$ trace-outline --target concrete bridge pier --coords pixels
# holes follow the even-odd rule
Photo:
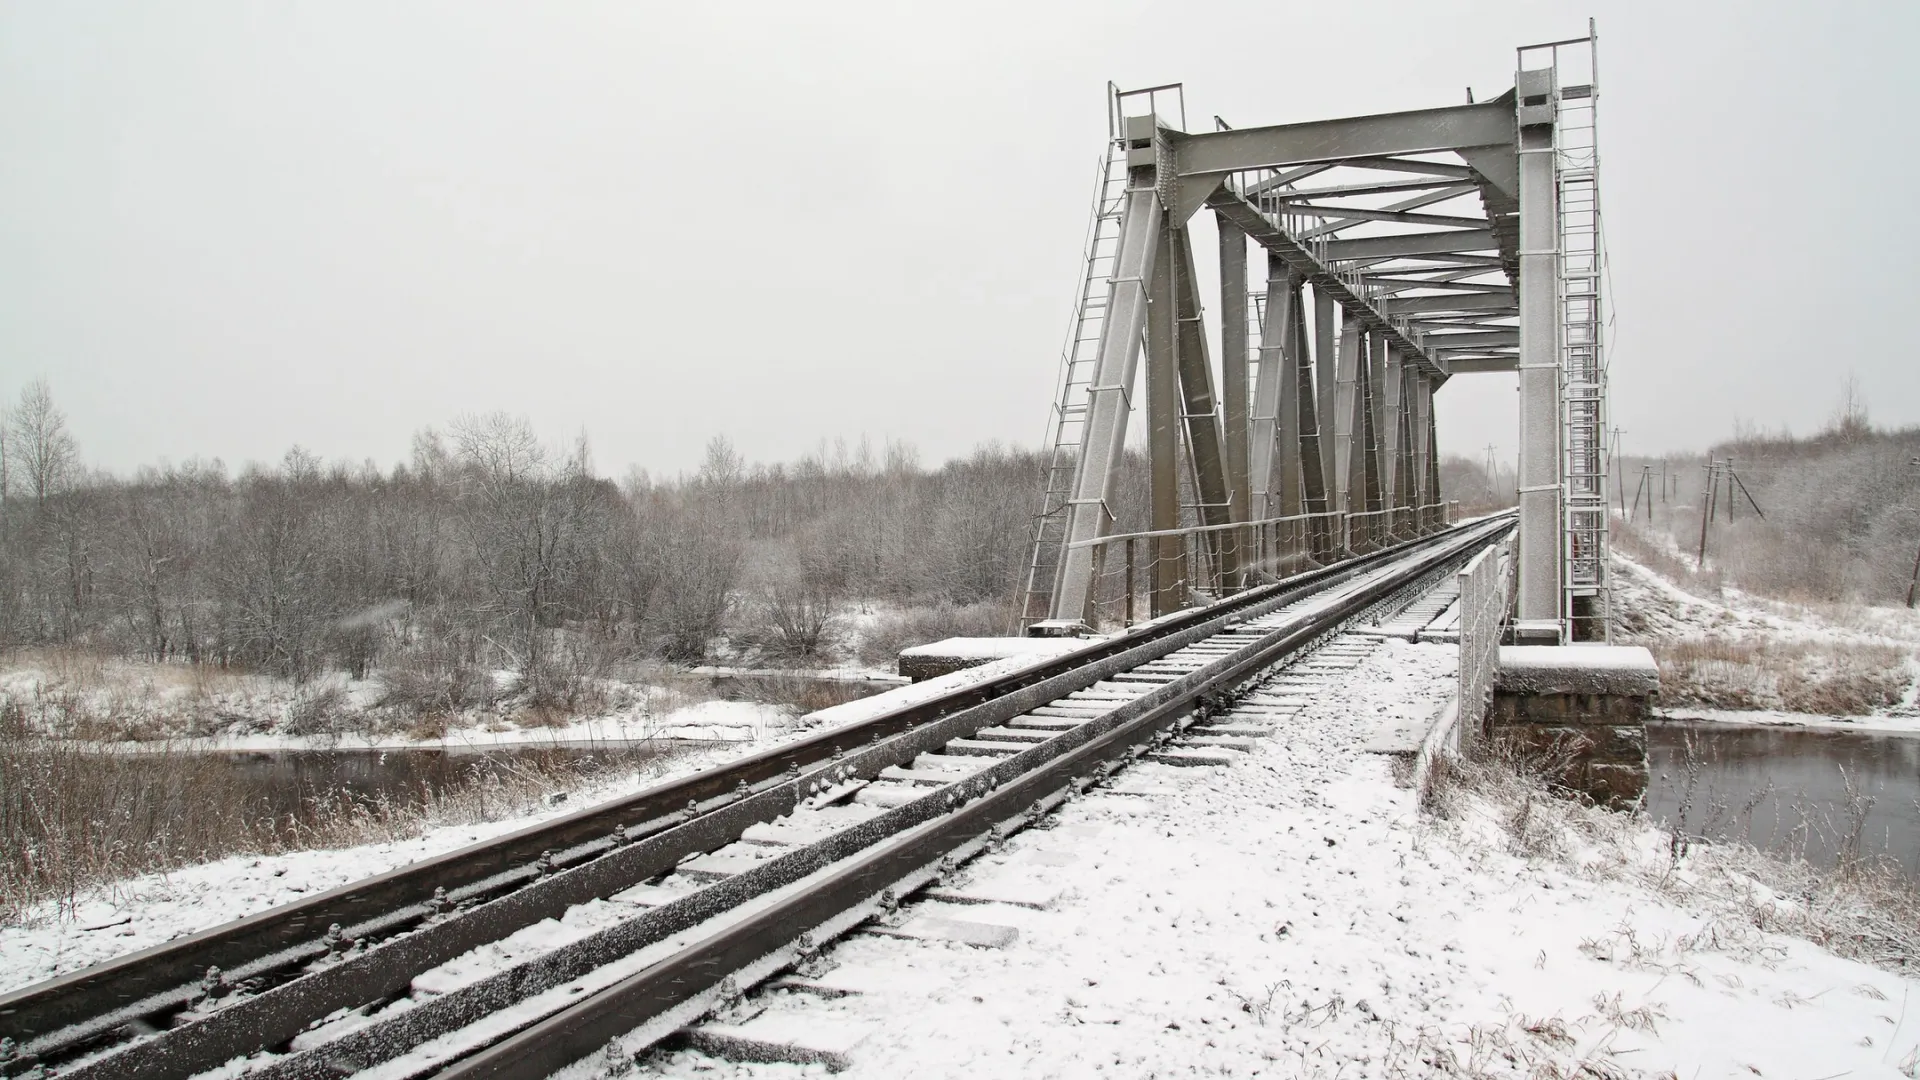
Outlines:
[[[1658,670],[1650,652],[1642,647],[1573,645],[1569,646],[1501,646],[1487,726],[1491,742],[1545,767],[1555,783],[1613,809],[1625,809],[1640,803],[1650,778],[1646,747],[1646,725],[1659,684]]]

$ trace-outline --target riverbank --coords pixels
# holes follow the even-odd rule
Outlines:
[[[903,684],[890,672],[854,667],[791,668],[679,667],[652,662],[629,664],[575,679],[564,701],[540,697],[511,671],[495,671],[429,691],[392,672],[356,679],[338,671],[302,681],[186,663],[156,663],[94,654],[79,648],[14,651],[0,666],[0,718],[35,733],[99,746],[180,745],[213,750],[301,750],[538,744],[676,739],[735,741],[759,737],[801,716]]]
[[[1774,601],[1722,587],[1711,596],[1698,595],[1617,549],[1613,552],[1615,641],[1649,647],[1660,666],[1662,682],[1659,705],[1666,714],[1737,723],[1820,722],[1850,723],[1879,730],[1920,730],[1920,614],[1904,609],[1830,605],[1817,607]]]
[[[1677,706],[1656,708],[1655,719],[1660,722],[1681,723],[1708,723],[1739,727],[1789,728],[1811,730],[1848,731],[1870,734],[1896,736],[1920,736],[1920,716],[1886,714],[1850,717],[1835,717],[1770,710],[1745,710]]]

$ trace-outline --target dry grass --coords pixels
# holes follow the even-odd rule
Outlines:
[[[1702,572],[1695,560],[1676,554],[1674,550],[1650,537],[1637,526],[1617,524],[1610,534],[1611,545],[1640,565],[1649,569],[1693,595],[1711,599],[1721,595],[1726,577],[1719,568],[1711,564]]]
[[[1900,703],[1911,680],[1906,651],[1894,646],[1766,639],[1737,639],[1710,635],[1702,638],[1646,641],[1660,667],[1662,704],[1745,710],[1766,709],[1835,717],[1868,715]]]
[[[98,742],[145,741],[184,736],[200,737],[231,730],[264,730],[284,716],[319,730],[339,724],[345,697],[328,693],[328,680],[297,686],[272,677],[235,671],[204,663],[157,663],[117,658],[77,647],[19,650],[7,653],[0,702],[21,711],[35,730],[60,737]]]
[[[1512,855],[1551,863],[1581,878],[1636,882],[1674,902],[1715,918],[1710,931],[1683,949],[1763,949],[1762,931],[1809,940],[1835,953],[1905,975],[1920,972],[1920,885],[1906,877],[1891,860],[1863,855],[1858,839],[1869,801],[1857,794],[1837,831],[1839,859],[1833,868],[1818,867],[1804,858],[1764,852],[1742,842],[1703,843],[1672,827],[1657,845],[1653,828],[1643,816],[1609,811],[1550,794],[1537,769],[1497,757],[1481,763],[1447,759],[1437,767],[1426,805],[1444,825],[1490,819],[1497,824]],[[1808,830],[1827,828],[1826,822],[1807,822]],[[1846,842],[1850,822],[1854,843]]]
[[[395,841],[439,825],[494,820],[529,813],[549,794],[584,785],[617,770],[661,767],[666,759],[660,750],[609,751],[585,762],[572,755],[525,753],[482,759],[452,783],[391,798],[363,798],[342,790],[318,792],[290,812],[277,812],[265,779],[246,780],[221,758],[164,744],[139,753],[101,752],[70,741],[49,739],[28,729],[18,704],[0,706],[0,923],[14,922],[50,902],[69,910],[94,888],[118,879],[244,853],[264,854]]]
[[[1005,604],[985,602],[962,606],[945,604],[914,608],[881,616],[861,634],[857,649],[859,660],[875,666],[893,667],[901,650],[957,636],[987,637],[1002,636],[1008,631],[1009,613]]]

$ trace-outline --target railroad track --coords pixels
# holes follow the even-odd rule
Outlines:
[[[224,1065],[263,1078],[544,1076],[621,1036],[625,1045],[663,1036],[854,927],[1180,727],[1197,727],[1244,683],[1362,615],[1459,564],[1511,526],[1501,517],[1287,579],[1086,647],[1021,672],[888,712],[626,798],[0,997],[0,1073],[95,1078],[188,1076]]]

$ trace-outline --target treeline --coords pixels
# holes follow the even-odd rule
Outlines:
[[[822,647],[833,612],[858,599],[961,605],[1011,600],[1040,472],[1036,455],[990,447],[936,469],[921,469],[908,447],[824,451],[791,465],[747,466],[723,439],[713,440],[697,473],[661,482],[636,471],[620,484],[595,474],[586,444],[550,448],[522,421],[496,414],[417,434],[410,461],[390,469],[325,463],[297,448],[276,465],[229,471],[217,462],[150,468],[125,478],[88,470],[44,384],[33,384],[6,414],[0,512],[0,646],[71,645],[157,660],[187,660],[306,677],[327,669],[417,673],[417,691],[457,708],[492,667],[512,668],[532,698],[568,692],[583,664],[612,656],[699,660],[726,631],[767,649],[808,652]]]
[[[1632,504],[1644,465],[1651,466],[1651,490],[1657,493],[1663,466],[1677,490],[1655,505],[1652,524],[1690,564],[1698,559],[1703,512],[1711,511],[1706,530],[1706,569],[1749,591],[1791,600],[1902,604],[1912,581],[1920,529],[1920,428],[1884,429],[1872,426],[1856,385],[1849,383],[1838,408],[1821,432],[1803,437],[1738,426],[1735,437],[1710,448],[1711,459],[1731,463],[1737,481],[1730,490],[1723,471],[1711,502],[1705,486],[1707,460],[1698,457],[1661,460],[1630,459],[1622,471],[1625,501]],[[1637,516],[1646,525],[1644,504]]]

